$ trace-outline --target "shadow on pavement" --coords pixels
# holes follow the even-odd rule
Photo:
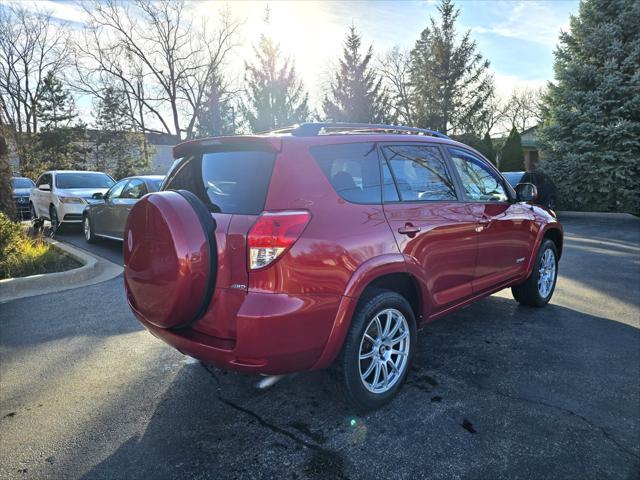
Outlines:
[[[494,296],[422,329],[413,370],[400,396],[383,410],[358,416],[340,397],[329,372],[312,372],[287,378],[265,393],[254,389],[256,378],[225,372],[195,363],[183,365],[157,402],[144,431],[125,440],[120,447],[84,475],[84,479],[109,478],[395,478],[632,478],[640,469],[639,417],[640,329],[554,305],[539,310],[520,307],[510,300]],[[121,406],[113,403],[111,411],[102,411],[98,423],[106,423]]]

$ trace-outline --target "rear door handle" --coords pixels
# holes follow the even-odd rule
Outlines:
[[[416,227],[409,223],[408,223],[403,227],[398,228],[398,232],[401,234],[412,236],[421,231],[420,227]]]

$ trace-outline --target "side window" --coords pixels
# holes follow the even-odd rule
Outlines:
[[[128,180],[124,180],[122,181],[117,183],[105,194],[105,198],[114,199],[120,198],[122,193],[125,186],[128,182]]]
[[[457,199],[454,183],[451,176],[447,170],[445,162],[441,156],[438,147],[419,145],[398,145],[394,146],[385,146],[383,150],[396,181],[401,201],[407,202],[416,201],[452,201]]]
[[[500,178],[495,172],[480,159],[462,150],[450,148],[449,151],[453,162],[460,176],[465,194],[468,199],[472,201],[489,202],[504,202],[508,201],[508,196]]]
[[[51,175],[49,174],[44,174],[40,176],[37,182],[36,186],[39,187],[42,185],[43,185],[47,184],[51,186]]]
[[[313,147],[311,151],[318,164],[337,193],[344,199],[353,203],[370,204],[381,204],[381,194],[379,159],[375,143],[356,143],[354,144],[344,144]]]
[[[142,180],[138,179],[132,179],[128,184],[121,193],[120,198],[133,199],[139,199],[147,193],[147,189],[145,184]]]

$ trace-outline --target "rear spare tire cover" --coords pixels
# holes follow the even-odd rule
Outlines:
[[[187,325],[198,319],[205,311],[212,296],[217,268],[217,249],[215,243],[215,221],[202,202],[190,192],[163,191],[147,195],[135,204],[129,215],[124,234],[123,248],[125,287],[130,305],[143,320],[162,328],[178,327]]]

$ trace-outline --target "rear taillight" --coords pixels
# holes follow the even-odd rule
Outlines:
[[[266,212],[261,215],[251,229],[248,236],[249,270],[255,270],[268,266],[292,246],[303,232],[311,217],[310,212],[298,211],[289,212]]]

